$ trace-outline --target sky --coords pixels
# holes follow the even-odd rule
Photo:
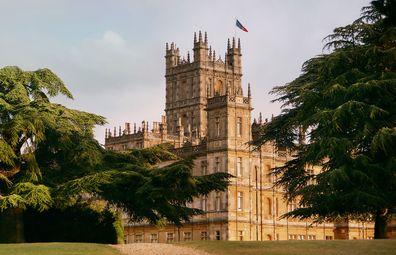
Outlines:
[[[209,43],[218,55],[224,56],[228,38],[235,36],[241,39],[243,73],[242,82],[246,94],[248,82],[251,84],[253,103],[253,118],[262,113],[264,119],[280,113],[280,104],[270,103],[275,97],[269,93],[273,87],[286,84],[299,76],[302,64],[307,60],[323,52],[323,38],[332,32],[334,28],[347,25],[360,16],[361,7],[369,5],[369,0],[217,0],[201,0],[197,1],[181,0],[153,1],[119,0],[0,0],[0,67],[16,65],[26,70],[34,70],[45,67],[49,68],[62,79],[74,96],[73,101],[63,98],[56,98],[55,101],[72,108],[95,113],[106,117],[108,124],[95,128],[95,136],[100,143],[104,143],[104,129],[122,125],[126,122],[159,121],[164,114],[165,100],[165,42],[176,42],[183,56],[192,51],[194,31],[207,31]],[[236,17],[250,31],[246,33],[236,28],[235,22]]]

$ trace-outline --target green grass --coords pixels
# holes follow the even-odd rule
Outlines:
[[[204,250],[213,254],[224,255],[240,255],[238,254],[249,255],[318,255],[391,255],[396,254],[396,240],[359,240],[341,241],[335,240],[337,241],[276,241],[254,242],[209,241],[193,242],[180,243],[179,245],[181,245]]]
[[[0,255],[122,255],[119,251],[113,248],[108,245],[102,244],[80,243],[26,243],[24,244],[0,244]]]

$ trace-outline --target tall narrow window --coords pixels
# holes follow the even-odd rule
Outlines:
[[[242,211],[243,209],[243,193],[241,192],[237,192],[237,209],[238,211]]]
[[[220,161],[219,157],[216,157],[215,160],[215,172],[219,172],[220,170]]]
[[[242,159],[243,158],[239,157],[237,159],[237,166],[236,164],[237,170],[236,168],[237,172],[236,170],[237,174],[237,177],[241,177],[242,175],[243,170],[242,167]]]
[[[266,200],[267,204],[267,215],[272,215],[272,203],[271,198],[267,198]]]
[[[270,165],[266,165],[265,172],[265,181],[267,182],[271,182],[272,177],[271,174],[271,167]]]
[[[207,163],[204,159],[204,161],[201,161],[201,175],[206,175],[207,173]]]
[[[278,198],[275,198],[275,216],[277,216],[278,218],[279,214],[279,203]]]
[[[237,130],[236,134],[237,132],[237,137],[241,137],[242,133],[242,119],[241,117],[237,117],[237,125],[236,130],[237,128],[236,132]]]
[[[239,241],[243,241],[243,231],[238,231],[239,233]]]
[[[207,198],[205,197],[204,196],[201,200],[201,209],[204,211],[208,210],[207,209]]]
[[[220,135],[220,118],[218,117],[216,117],[216,123],[215,121],[216,129],[216,137],[219,137]]]
[[[216,211],[220,211],[221,209],[221,198],[219,193],[217,193],[216,196],[215,207]]]

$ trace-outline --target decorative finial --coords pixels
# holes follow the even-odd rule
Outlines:
[[[248,98],[252,97],[251,96],[251,90],[250,83],[248,83]]]
[[[205,30],[204,41],[206,45],[208,42],[207,33]]]
[[[114,127],[114,137],[116,137],[116,127]]]
[[[188,50],[187,57],[187,62],[190,63],[190,54]]]
[[[212,49],[210,45],[209,50],[209,60],[213,59],[212,58]]]
[[[235,47],[235,37],[233,37],[232,46],[233,50]]]
[[[174,48],[174,43],[172,41],[171,46],[171,50],[175,49]]]
[[[228,38],[227,46],[227,50],[231,49],[230,48],[230,39]]]
[[[167,41],[166,46],[166,51],[170,50],[169,49],[169,46]]]
[[[259,124],[262,124],[262,114],[260,111],[259,116]]]
[[[217,60],[216,59],[216,53],[214,49],[213,51],[213,61]]]
[[[199,41],[201,44],[202,40],[202,34],[200,30],[199,32]]]
[[[196,32],[194,32],[194,43],[198,42],[197,41]]]
[[[134,123],[134,134],[135,134],[137,130],[136,125],[136,123]]]
[[[119,126],[119,136],[121,136],[121,126]]]
[[[238,38],[238,49],[241,49],[240,38]]]

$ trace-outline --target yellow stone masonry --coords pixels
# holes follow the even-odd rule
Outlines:
[[[213,193],[206,197],[196,198],[190,206],[203,209],[206,213],[195,217],[179,229],[171,224],[161,228],[143,223],[125,223],[125,239],[126,243],[139,242],[169,242],[199,240],[285,240],[289,239],[304,240],[357,239],[373,239],[373,223],[348,222],[317,224],[307,221],[280,218],[283,214],[297,207],[297,202],[287,204],[283,197],[284,191],[273,186],[276,177],[269,175],[271,168],[282,165],[291,157],[287,150],[276,150],[272,144],[268,143],[256,150],[247,145],[257,134],[258,129],[267,123],[261,116],[256,120],[251,120],[252,101],[249,83],[246,97],[243,91],[242,84],[241,43],[234,38],[228,41],[225,57],[217,56],[208,44],[207,35],[200,32],[194,38],[193,57],[188,53],[187,58],[181,58],[179,50],[174,43],[167,44],[165,57],[166,67],[166,114],[160,122],[153,122],[151,129],[145,120],[138,129],[135,123],[132,131],[128,122],[123,129],[106,130],[105,148],[119,151],[134,148],[145,148],[166,142],[174,145],[174,153],[183,156],[196,154],[194,175],[203,175],[215,172],[224,171],[234,175],[226,192]],[[313,167],[308,171],[319,172],[321,168]]]

